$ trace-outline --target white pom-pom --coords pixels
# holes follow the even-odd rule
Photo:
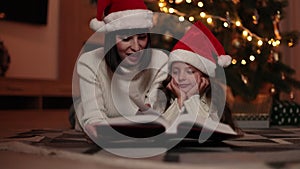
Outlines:
[[[97,18],[93,18],[90,22],[90,28],[94,30],[95,31],[99,30],[101,27],[105,26],[105,23],[102,21],[97,20]]]
[[[223,67],[226,67],[230,65],[232,60],[231,56],[227,55],[222,55],[218,57],[218,64]]]

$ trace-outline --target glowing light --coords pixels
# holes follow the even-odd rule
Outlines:
[[[200,17],[205,18],[206,14],[205,12],[201,12],[200,15]]]
[[[169,8],[169,13],[174,13],[175,9],[174,11],[174,8]]]
[[[175,0],[175,3],[178,4],[182,3],[184,1],[182,0]]]
[[[203,2],[199,1],[201,2],[198,2],[198,5],[201,9],[204,5]]]
[[[243,59],[241,62],[242,65],[246,65],[247,64],[246,60]]]
[[[262,40],[258,40],[257,44],[258,46],[262,46],[263,45],[263,41]]]
[[[180,22],[182,22],[186,19],[182,16],[180,16],[179,19]]]
[[[248,36],[247,39],[248,41],[252,41],[252,36]]]
[[[255,56],[251,55],[250,55],[249,59],[251,60],[249,61],[254,61],[255,60]]]
[[[247,37],[248,35],[248,31],[244,30],[242,34],[243,34],[244,37]]]
[[[288,46],[290,47],[294,46],[294,43],[292,42],[288,42]]]
[[[277,47],[278,46],[279,46],[281,42],[279,41],[281,40],[276,40]]]
[[[158,4],[160,8],[165,7],[165,3],[162,3],[162,2]]]
[[[163,7],[163,10],[166,14],[168,12],[168,8],[167,7]]]
[[[186,0],[187,3],[191,3],[193,1],[191,0]]]
[[[235,24],[235,25],[239,27],[240,25],[241,27],[241,22],[240,21],[236,21]]]
[[[259,48],[257,51],[258,54],[261,54],[261,50]]]
[[[207,19],[207,23],[211,24],[212,22],[212,18],[210,17],[208,18]]]
[[[192,16],[190,16],[189,19],[190,22],[193,22],[195,18]]]
[[[233,65],[237,64],[237,60],[236,59],[232,59],[232,63]]]
[[[227,28],[229,25],[226,21],[225,23],[224,21],[223,26]]]
[[[273,95],[276,91],[276,90],[273,86],[270,90],[270,91]]]

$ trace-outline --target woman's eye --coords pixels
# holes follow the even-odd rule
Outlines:
[[[143,40],[147,38],[147,34],[139,34],[138,37],[138,39]]]
[[[121,37],[122,41],[125,41],[126,42],[130,40],[131,38],[132,37],[123,36],[125,37]]]

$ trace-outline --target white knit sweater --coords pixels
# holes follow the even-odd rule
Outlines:
[[[161,82],[166,79],[167,75],[166,71],[167,67],[168,56],[163,52],[158,50],[152,49],[152,58],[148,67],[154,69],[147,69],[143,71],[143,73],[133,79],[128,75],[119,75],[116,73],[112,76],[104,59],[104,48],[101,48],[85,53],[80,57],[77,63],[76,68],[78,76],[79,90],[80,98],[75,104],[76,115],[81,125],[82,126],[93,123],[102,121],[107,118],[116,117],[125,113],[127,115],[134,115],[138,110],[138,104],[150,104],[152,108],[156,109],[157,111],[162,112],[165,108],[163,104],[157,102],[157,92]]]

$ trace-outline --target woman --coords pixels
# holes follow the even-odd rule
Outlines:
[[[129,116],[134,115],[139,112],[145,111],[150,107],[159,111],[163,111],[164,107],[157,103],[156,99],[157,91],[161,83],[167,76],[165,72],[160,70],[166,65],[168,59],[167,55],[161,51],[150,49],[150,39],[148,31],[152,26],[152,12],[147,9],[142,0],[131,0],[129,4],[126,0],[112,0],[110,1],[98,1],[98,14],[104,13],[106,17],[99,16],[91,21],[91,26],[94,30],[101,31],[105,31],[105,36],[104,47],[82,54],[77,63],[77,72],[79,80],[80,96],[80,100],[75,103],[76,114],[79,122],[84,129],[90,134],[96,136],[94,125],[107,119],[124,115]]]

